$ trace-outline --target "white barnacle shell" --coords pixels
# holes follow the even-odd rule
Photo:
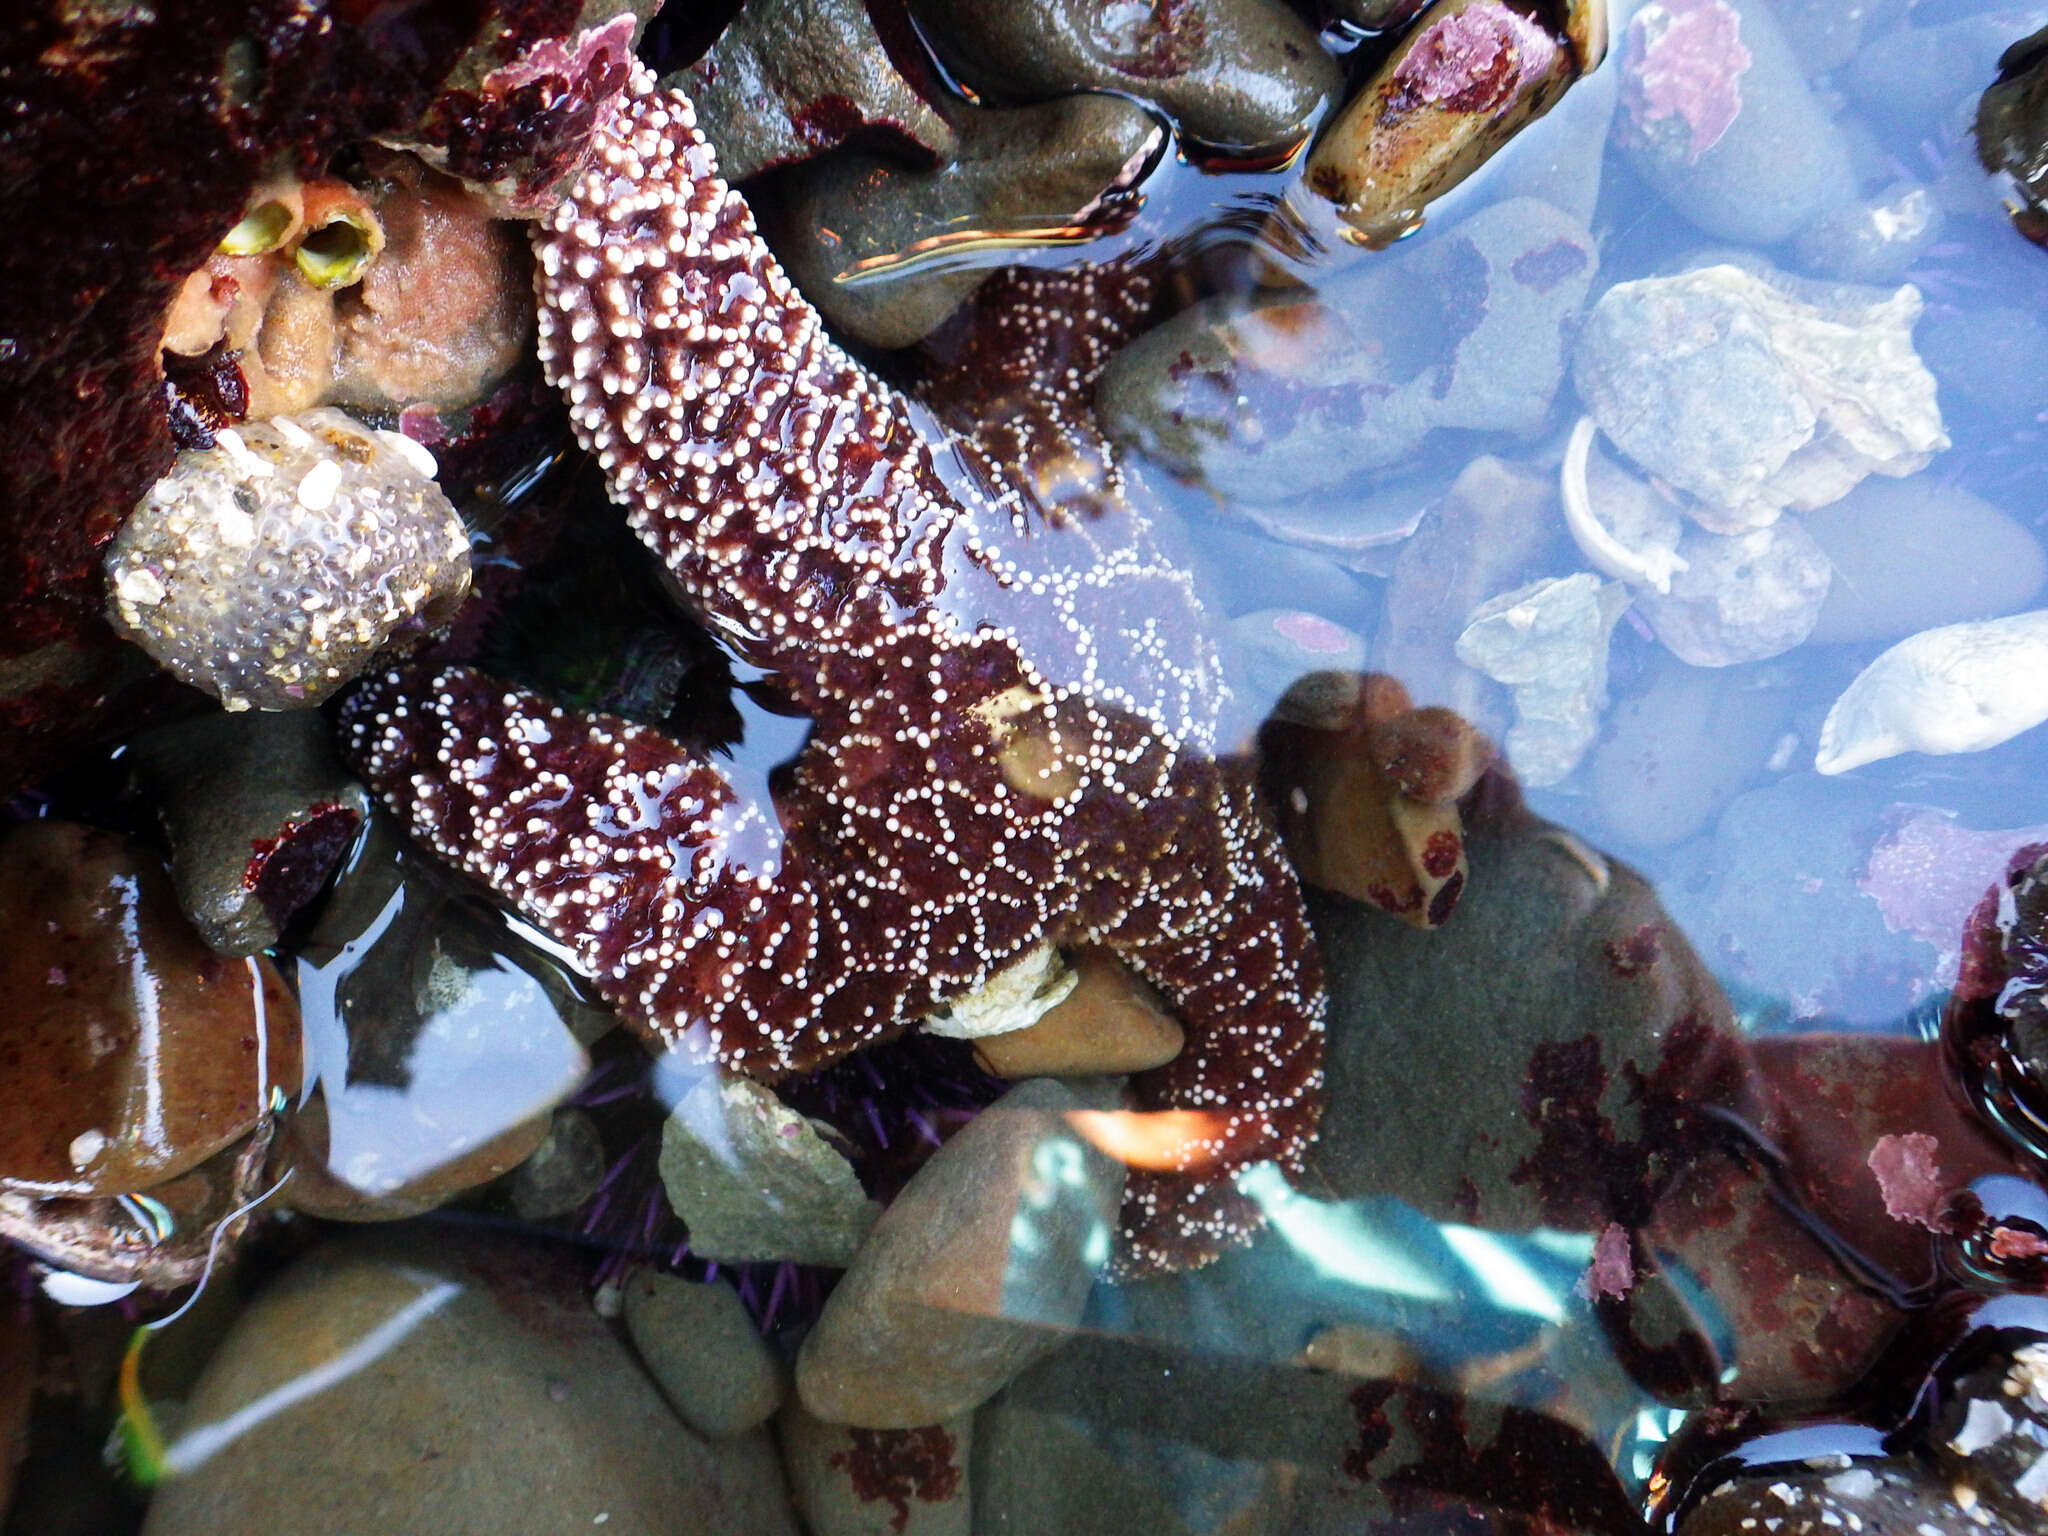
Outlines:
[[[1889,648],[1860,673],[1835,703],[1822,726],[1815,767],[1822,774],[1836,774],[1906,751],[1945,755],[1989,749],[2048,720],[2048,608],[2002,618],[1953,624],[1919,632]]]

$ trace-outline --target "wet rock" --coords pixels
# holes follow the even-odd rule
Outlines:
[[[2023,232],[2039,242],[2047,231],[2040,208],[2048,196],[2048,28],[2009,47],[1998,59],[1999,78],[1982,96],[1975,121],[1979,159],[1987,171],[2009,173],[2017,184],[2027,209],[2016,218]]]
[[[514,1210],[523,1220],[538,1221],[566,1216],[586,1204],[599,1190],[607,1166],[604,1145],[595,1123],[587,1112],[573,1107],[557,1109],[550,1118],[545,1136],[512,1174],[506,1189]]]
[[[1455,713],[1438,707],[1416,709],[1401,683],[1382,674],[1320,674],[1310,677],[1288,694],[1259,737],[1263,779],[1292,861],[1303,881],[1371,904],[1417,927],[1437,927],[1452,916],[1467,877],[1458,801],[1471,791],[1494,757],[1491,745]]]
[[[155,731],[132,743],[128,757],[138,782],[157,808],[171,852],[171,868],[180,906],[206,943],[221,954],[247,955],[276,943],[284,922],[321,892],[369,813],[369,797],[334,756],[328,723],[316,713],[253,711],[235,715],[216,713]]]
[[[1908,25],[1873,36],[1843,73],[1839,82],[1859,108],[1882,126],[1912,137],[1965,126],[1968,106],[2001,74],[2001,56],[2030,53],[2022,37],[2040,24],[2040,17],[2027,8],[1991,9],[1932,25]]]
[[[1899,0],[1874,0],[1867,4],[1843,6],[1831,0],[1776,0],[1772,7],[1773,18],[1808,76],[1826,75],[1840,68],[1853,58],[1864,39],[1888,32],[1903,19],[1907,6]]]
[[[662,1134],[660,1174],[671,1207],[688,1226],[692,1253],[721,1262],[788,1261],[842,1268],[850,1264],[881,1209],[865,1195],[848,1160],[824,1139],[815,1125],[783,1104],[770,1090],[744,1079],[706,1072],[677,1099]]]
[[[2048,324],[2029,309],[2002,307],[1986,309],[1960,309],[1927,316],[1919,330],[1920,351],[1945,391],[1951,391],[2003,422],[2020,424],[2048,407]]]
[[[1604,583],[1590,573],[1544,579],[1493,598],[1472,612],[1455,646],[1459,660],[1512,689],[1517,717],[1502,743],[1510,763],[1525,782],[1541,787],[1570,775],[1598,734],[1606,697],[1608,638],[1630,598],[1620,583]]]
[[[10,1289],[18,1292],[0,1307],[0,1380],[0,1519],[5,1519],[12,1505],[17,1473],[29,1445],[28,1418],[37,1365],[37,1338],[26,1297],[10,1282]]]
[[[1545,1224],[1583,1232],[1642,1223],[1666,1180],[1711,1142],[1704,1106],[1752,1107],[1728,1005],[1680,930],[1639,876],[1509,802],[1467,812],[1469,883],[1455,920],[1436,931],[1415,930],[1359,904],[1309,891],[1310,911],[1325,952],[1331,995],[1325,1118],[1310,1164],[1339,1200],[1391,1195],[1431,1217],[1509,1230]],[[1399,1075],[1385,1070],[1392,1058],[1409,1063]]]
[[[968,1124],[929,1159],[884,1213],[832,1295],[797,1359],[796,1387],[807,1410],[825,1420],[877,1429],[908,1429],[967,1414],[1078,1323],[1093,1276],[1107,1260],[1123,1185],[1123,1168],[1087,1145],[1066,1121],[1069,1112],[1097,1106],[1103,1093],[1046,1079],[1019,1085]]]
[[[1276,149],[1299,140],[1342,89],[1342,74],[1305,24],[1279,0],[1197,0],[1168,9],[1135,7],[1109,11],[1087,0],[912,0],[911,13],[953,73],[986,98],[1040,100],[1088,90],[1118,91],[1160,107],[1186,136],[1220,148]]]
[[[721,1281],[698,1282],[651,1270],[639,1270],[622,1285],[625,1324],[636,1351],[677,1414],[697,1433],[717,1440],[757,1428],[773,1416],[785,1397],[785,1369],[764,1341],[733,1289]]]
[[[1228,510],[1272,538],[1296,549],[1316,552],[1347,570],[1382,576],[1394,556],[1394,546],[1411,537],[1444,487],[1439,481],[1405,484],[1361,496],[1343,487],[1282,502],[1233,504]]]
[[[1146,109],[1119,97],[1090,93],[1026,108],[961,110],[957,157],[935,169],[919,169],[852,147],[791,174],[767,229],[792,277],[837,328],[874,346],[894,349],[920,340],[951,315],[986,276],[987,268],[938,270],[908,264],[916,254],[988,236],[1021,246],[1047,242],[1074,228],[1115,223],[1114,198],[1137,183],[1165,145],[1166,131]]]
[[[2048,560],[2034,534],[2009,515],[1963,489],[1922,475],[1899,480],[1868,479],[1833,505],[1804,515],[1802,520],[1836,572],[1810,638],[1817,643],[1861,643],[1896,640],[1921,629],[2012,613],[2037,595],[2048,576]]]
[[[1657,664],[1641,691],[1617,703],[1608,713],[1604,738],[1589,758],[1585,780],[1598,810],[1600,825],[1619,842],[1637,848],[1669,847],[1707,829],[1724,808],[1764,767],[1783,737],[1792,709],[1790,678],[1785,673],[1703,669],[1668,658]]]
[[[1768,525],[1727,536],[1689,528],[1676,550],[1686,567],[1672,576],[1669,593],[1638,592],[1634,603],[1661,642],[1674,654],[1695,667],[1718,667],[1767,659],[1803,643],[1814,629],[1830,587],[1833,569],[1825,553],[1796,517],[1785,515]]]
[[[1427,205],[1467,177],[1563,93],[1581,68],[1570,47],[1531,17],[1496,0],[1438,0],[1324,130],[1304,169],[1303,186],[1333,204],[1347,239],[1381,248],[1418,228]]]
[[[318,924],[299,951],[299,990],[304,1011],[309,1095],[288,1129],[295,1172],[287,1197],[296,1208],[338,1220],[389,1220],[423,1211],[508,1172],[532,1154],[549,1132],[549,1110],[579,1084],[589,1068],[585,1045],[609,1027],[609,1014],[583,999],[565,971],[518,936],[493,908],[399,844],[393,825],[381,813],[345,868]]]
[[[1472,611],[1493,594],[1526,581],[1555,540],[1554,481],[1497,458],[1483,455],[1468,464],[1414,537],[1403,545],[1390,579],[1384,618],[1372,651],[1375,665],[1402,683],[1419,704],[1446,706],[1496,738],[1488,682],[1454,657],[1454,645]]]
[[[588,1301],[575,1265],[554,1255],[483,1244],[357,1242],[334,1244],[295,1265],[250,1304],[205,1370],[166,1452],[167,1468],[144,1529],[152,1536],[260,1529],[283,1532],[389,1529],[476,1533],[547,1529],[731,1536],[797,1532],[795,1517],[769,1463],[734,1446],[709,1444],[682,1425]]]
[[[1124,1075],[1163,1066],[1178,1055],[1185,1040],[1181,1027],[1154,991],[1107,951],[1084,951],[1071,957],[1072,987],[1063,999],[1026,1028],[979,1038],[975,1051],[977,1063],[994,1076],[1014,1080],[1036,1077],[1082,1077]]]
[[[436,175],[410,156],[386,155],[372,162],[366,177],[384,237],[383,251],[336,304],[334,380],[327,398],[360,411],[401,411],[425,407],[445,415],[484,401],[527,353],[533,329],[530,263],[521,225],[493,218],[485,201],[451,178]]]
[[[1094,1536],[1101,1532],[1144,1532],[1148,1536],[1191,1536],[1190,1530],[1156,1479],[1137,1475],[1101,1446],[1086,1420],[997,1402],[985,1406],[975,1418],[972,1476],[975,1531],[993,1536]]]
[[[420,637],[447,623],[469,589],[469,547],[463,523],[433,481],[433,461],[424,449],[395,433],[369,430],[339,411],[324,409],[222,432],[214,448],[186,451],[129,516],[106,558],[111,622],[181,680],[218,696],[229,710],[303,708],[320,702],[364,668],[392,641]]]
[[[203,946],[181,918],[163,869],[112,833],[46,820],[17,827],[0,839],[0,932],[8,937],[0,963],[0,1060],[0,1185],[25,1194],[113,1195],[146,1189],[193,1168],[250,1132],[268,1112],[272,1092],[295,1093],[300,1077],[298,1010],[267,960],[226,961]]]
[[[1946,1481],[1915,1463],[1879,1460],[1814,1470],[1794,1466],[1724,1484],[1705,1497],[1677,1527],[1678,1536],[1749,1536],[1770,1521],[1772,1536],[1839,1536],[1840,1531],[1865,1531],[1877,1536],[2015,1536],[2022,1530],[1994,1516],[1979,1517],[1962,1509]]]
[[[1793,284],[1725,264],[1615,285],[1593,306],[1575,347],[1574,378],[1581,399],[1609,438],[1644,469],[1700,499],[1691,514],[1710,530],[1727,534],[1770,523],[1785,508],[1808,510],[1838,499],[1871,472],[1900,477],[1924,466],[1932,452],[1948,447],[1930,375],[1912,350],[1911,329],[1922,303],[1910,285],[1882,299],[1864,290]]]
[[[1869,198],[1841,204],[1824,212],[1802,230],[1794,243],[1793,258],[1798,267],[1822,277],[1854,283],[1884,283],[1899,280],[1940,238],[1946,220],[1931,189],[1913,182],[1894,182]]]
[[[973,1425],[972,1417],[906,1429],[853,1428],[822,1422],[805,1411],[802,1403],[792,1397],[776,1422],[795,1503],[813,1536],[968,1536],[973,1527],[969,1472]]]
[[[1224,497],[1268,504],[1334,486],[1360,473],[1407,460],[1438,427],[1530,433],[1544,424],[1562,371],[1565,332],[1584,300],[1596,267],[1595,243],[1583,228],[1543,203],[1519,197],[1488,207],[1424,247],[1375,260],[1316,299],[1291,294],[1250,307],[1229,297],[1205,300],[1141,337],[1111,361],[1098,389],[1098,411],[1109,434]]]
[[[767,169],[807,159],[851,139],[884,139],[915,164],[929,165],[949,160],[956,149],[953,129],[900,73],[860,0],[752,0],[727,24],[705,56],[669,83],[684,88],[697,110],[699,122],[718,153],[721,174],[731,181],[744,181]]]
[[[1920,632],[1892,646],[1861,671],[1834,704],[1823,723],[1815,759],[1816,771],[1834,775],[1907,751],[1941,755],[1980,751],[1999,745],[2048,720],[2048,609],[2008,617],[1948,625]]]
[[[1845,141],[1807,84],[1767,5],[1760,0],[1655,0],[1634,12],[1621,44],[1622,97],[1614,137],[1636,171],[1661,193],[1675,212],[1716,238],[1768,246],[1784,240],[1833,207],[1853,201],[1857,188]]]

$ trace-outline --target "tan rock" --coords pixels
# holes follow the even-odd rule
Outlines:
[[[1107,952],[1091,951],[1074,955],[1069,963],[1077,981],[1067,996],[1027,1028],[980,1038],[975,1045],[978,1062],[991,1074],[1007,1079],[1121,1075],[1157,1068],[1176,1058],[1184,1042],[1183,1030],[1151,987]]]
[[[1072,1111],[1102,1106],[1083,1084],[1041,1079],[1018,1086],[966,1126],[928,1160],[876,1223],[803,1345],[795,1376],[806,1410],[828,1421],[879,1429],[906,1429],[956,1418],[987,1400],[1019,1370],[1059,1343],[1078,1321],[1096,1270],[1107,1260],[1124,1181],[1122,1167],[1083,1143],[1067,1122]]]
[[[967,1416],[943,1423],[896,1429],[851,1428],[818,1420],[792,1397],[776,1420],[792,1497],[813,1536],[969,1536],[972,1526],[969,1466],[973,1420]]]

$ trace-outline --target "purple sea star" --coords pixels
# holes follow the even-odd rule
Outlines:
[[[1011,280],[1021,340],[1073,341],[1051,382],[1019,387],[1005,422],[968,442],[845,356],[770,256],[743,201],[721,182],[688,100],[639,71],[597,139],[595,162],[537,236],[541,358],[636,532],[665,562],[685,600],[811,729],[806,746],[763,795],[748,795],[717,763],[617,717],[575,715],[465,669],[397,671],[360,689],[343,711],[348,756],[425,845],[481,879],[562,942],[624,1016],[758,1078],[810,1069],[896,1031],[1042,943],[1108,945],[1172,999],[1188,1031],[1181,1057],[1136,1081],[1141,1107],[1203,1111],[1202,1128],[1128,1183],[1118,1267],[1127,1275],[1205,1263],[1258,1224],[1228,1171],[1261,1159],[1298,1172],[1320,1110],[1323,989],[1295,877],[1255,795],[1249,765],[1211,756],[1220,689],[1214,649],[1186,575],[1156,552],[1146,520],[1120,503],[1113,460],[1091,447],[1040,452],[1049,425],[1072,429],[1112,338],[1143,305],[1110,282],[1077,284],[1101,302],[1033,300],[1043,276]]]

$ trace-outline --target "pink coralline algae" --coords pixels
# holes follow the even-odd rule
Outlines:
[[[1647,134],[1656,123],[1675,118],[1684,127],[1684,157],[1693,162],[1720,141],[1742,109],[1741,78],[1751,65],[1753,56],[1740,40],[1740,16],[1723,0],[1652,0],[1634,15],[1628,29],[1623,62],[1623,104],[1635,127]]]
[[[1916,1132],[1880,1136],[1875,1143],[1866,1163],[1878,1184],[1887,1214],[1894,1219],[1937,1229],[1946,1188],[1938,1164],[1939,1143],[1932,1135]]]
[[[1031,466],[962,442],[831,344],[721,179],[688,100],[638,70],[569,199],[537,234],[541,360],[634,527],[695,610],[812,730],[792,765],[750,790],[710,759],[615,717],[574,715],[464,669],[392,673],[353,696],[342,719],[350,759],[428,848],[483,880],[571,950],[620,1013],[657,1035],[760,1078],[813,1068],[895,1032],[1043,942],[1106,945],[1163,991],[1188,1027],[1182,1055],[1134,1082],[1140,1108],[1194,1110],[1202,1126],[1160,1173],[1134,1173],[1127,1187],[1120,1269],[1133,1274],[1198,1264],[1250,1235],[1257,1218],[1227,1171],[1258,1159],[1298,1172],[1320,1111],[1324,990],[1297,883],[1243,766],[1211,756],[1220,691],[1213,648],[1186,576],[1155,552],[1145,519],[1120,504],[1076,515]],[[1127,323],[1125,309],[1076,297],[1039,311],[1040,334]],[[1063,393],[1085,400],[1094,364],[1069,372]]]
[[[1383,120],[1399,120],[1422,104],[1457,113],[1492,112],[1509,100],[1525,79],[1540,76],[1551,68],[1560,47],[1537,23],[1504,5],[1477,4],[1455,11],[1424,30],[1394,73],[1391,90],[1381,114]]]
[[[1934,946],[1938,954],[1927,982],[1932,989],[1955,982],[1967,920],[1986,889],[2000,878],[2014,849],[2048,840],[2048,826],[1982,831],[1960,825],[1952,813],[1932,807],[1902,804],[1890,808],[1891,827],[1875,846],[1857,882],[1858,890],[1875,901],[1889,930],[1908,933]]]

